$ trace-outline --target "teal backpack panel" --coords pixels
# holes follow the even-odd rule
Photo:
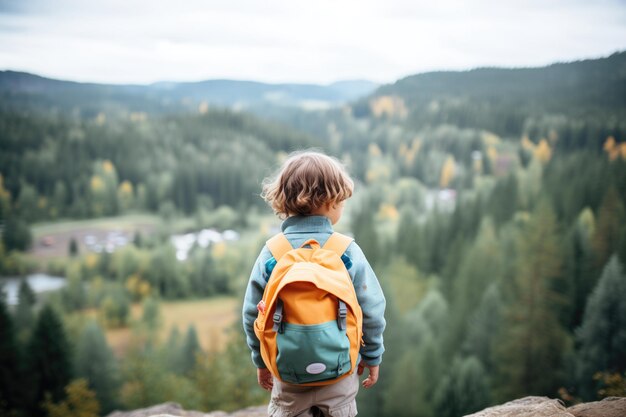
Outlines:
[[[322,381],[336,378],[350,371],[350,343],[345,330],[341,330],[335,320],[314,325],[300,325],[289,323],[283,323],[283,330],[277,334],[277,344],[278,348],[277,365],[281,378],[284,382],[299,384]]]

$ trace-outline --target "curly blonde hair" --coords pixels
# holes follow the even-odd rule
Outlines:
[[[323,206],[329,203],[335,204],[347,199],[352,196],[354,184],[342,163],[336,159],[317,151],[308,150],[291,153],[276,174],[264,180],[261,196],[279,217],[284,218],[295,215],[310,215]]]

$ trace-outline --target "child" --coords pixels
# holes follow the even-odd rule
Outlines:
[[[385,299],[377,279],[359,246],[353,241],[342,258],[352,280],[363,315],[363,345],[360,350],[360,360],[357,371],[334,384],[323,386],[301,386],[288,384],[274,379],[261,358],[259,341],[253,330],[258,308],[263,309],[261,301],[266,283],[276,262],[266,245],[262,250],[253,268],[246,292],[243,309],[243,320],[248,344],[252,352],[252,359],[257,369],[258,384],[265,389],[272,391],[268,411],[270,416],[311,416],[316,415],[350,417],[357,415],[355,399],[359,383],[358,376],[363,373],[364,368],[368,368],[369,374],[362,384],[367,389],[376,383],[384,349],[383,342]],[[346,199],[352,195],[353,183],[343,167],[337,160],[319,152],[306,151],[292,154],[285,162],[274,180],[264,182],[262,196],[279,216],[285,219],[281,227],[284,234],[295,249],[309,239],[316,239],[322,247],[333,231],[332,225],[336,224],[341,217]]]

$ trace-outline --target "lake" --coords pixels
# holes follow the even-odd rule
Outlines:
[[[60,289],[66,285],[66,279],[62,277],[57,277],[42,273],[28,275],[26,278],[28,283],[34,292],[37,294]],[[0,285],[5,293],[7,294],[7,303],[10,305],[18,305],[18,294],[21,278],[2,278],[0,281]]]

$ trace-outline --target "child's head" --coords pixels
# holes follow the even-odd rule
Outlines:
[[[263,190],[261,195],[277,214],[283,218],[295,215],[311,215],[330,210],[339,205],[352,195],[354,184],[341,163],[336,159],[319,152],[310,151],[292,153],[283,164],[275,178],[264,181]]]

